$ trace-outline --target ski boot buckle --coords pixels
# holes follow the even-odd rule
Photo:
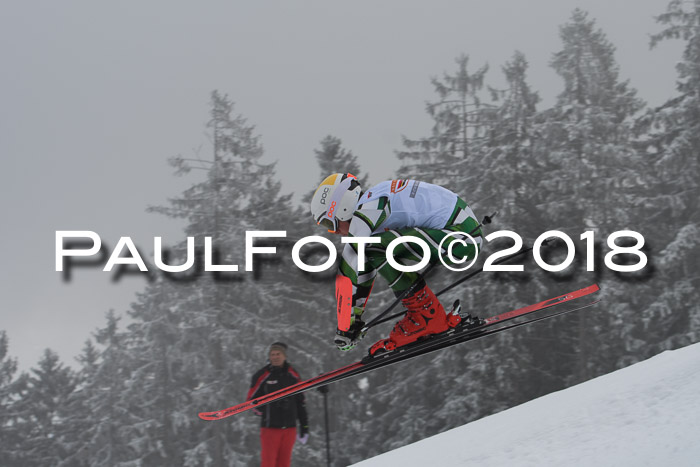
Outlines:
[[[377,342],[370,347],[369,352],[370,356],[374,356],[380,353],[385,352],[389,352],[396,349],[396,343],[389,339],[384,339]]]
[[[451,311],[447,315],[447,324],[450,328],[454,328],[462,322],[462,318],[460,314],[461,308],[460,300],[456,300],[453,304]]]

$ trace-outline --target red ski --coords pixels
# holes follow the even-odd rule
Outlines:
[[[597,284],[532,305],[486,318],[475,326],[465,322],[447,331],[399,348],[393,351],[373,356],[368,356],[359,361],[274,392],[219,411],[198,413],[202,420],[219,420],[274,401],[353,376],[463,342],[472,340],[503,331],[591,306],[599,301],[588,302],[578,307],[543,316],[533,317],[521,322],[497,326],[501,323],[589,295],[600,290]]]

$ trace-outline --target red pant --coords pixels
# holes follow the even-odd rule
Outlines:
[[[261,428],[260,437],[261,435],[261,467],[289,467],[291,462],[291,456],[296,437],[296,427],[290,428]]]

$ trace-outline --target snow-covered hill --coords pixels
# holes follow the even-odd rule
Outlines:
[[[469,424],[356,464],[360,467],[417,466],[539,466],[700,466],[700,343],[678,350],[665,352],[648,360],[556,393],[551,394]]]

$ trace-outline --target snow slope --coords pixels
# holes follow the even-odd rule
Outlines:
[[[513,408],[356,464],[361,467],[414,466],[605,466],[700,466],[700,343],[677,350],[665,352],[645,361]]]

